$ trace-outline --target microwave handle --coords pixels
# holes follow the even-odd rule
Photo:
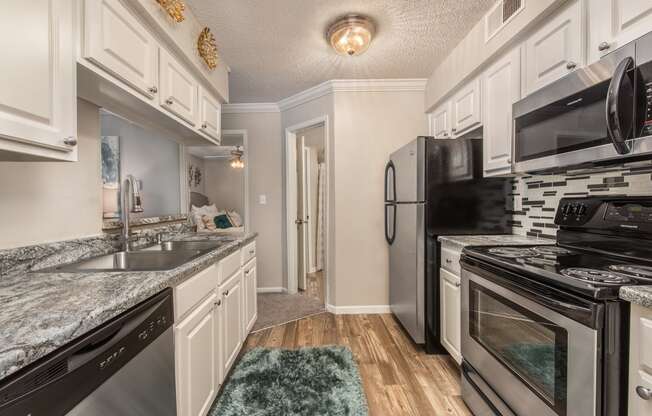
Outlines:
[[[631,152],[631,145],[627,143],[627,136],[630,132],[625,130],[626,127],[620,117],[621,108],[620,107],[620,96],[623,82],[627,75],[627,71],[634,66],[634,59],[631,57],[627,57],[618,64],[608,90],[606,105],[606,117],[608,134],[612,142],[617,153],[623,155]]]

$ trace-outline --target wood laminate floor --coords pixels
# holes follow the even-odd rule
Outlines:
[[[351,348],[358,364],[369,406],[370,415],[377,416],[413,415],[417,416],[462,415],[472,415],[460,397],[460,369],[449,355],[427,355],[409,339],[392,315],[336,315],[324,313],[282,325],[270,328],[250,335],[246,341],[244,351],[257,347],[279,347],[292,349],[306,346],[345,345]]]

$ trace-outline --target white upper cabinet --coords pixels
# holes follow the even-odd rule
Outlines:
[[[588,45],[589,59],[592,63],[605,54],[643,35],[652,30],[652,1],[648,0],[588,0],[589,30],[589,40]]]
[[[160,49],[160,105],[192,125],[196,124],[197,116],[198,96],[198,85],[196,79],[175,59],[166,50]]]
[[[199,88],[199,129],[201,131],[219,142],[221,137],[221,105],[218,100],[211,96],[204,88]]]
[[[86,0],[85,5],[85,20],[84,57],[91,61],[147,97],[153,98],[158,91],[157,72],[157,57],[158,45],[152,36],[128,10],[118,0]]]
[[[565,5],[551,18],[529,36],[525,42],[524,59],[525,93],[529,94],[579,68],[584,64],[585,25],[584,25],[582,4],[580,0],[572,0]]]
[[[447,101],[435,110],[431,115],[431,135],[438,139],[448,139],[452,137],[451,130],[451,102]]]
[[[452,125],[451,132],[454,137],[458,137],[481,125],[482,124],[481,103],[481,83],[480,78],[478,78],[461,87],[451,100],[452,110]]]
[[[3,1],[0,17],[0,49],[3,53],[0,62],[0,160],[37,160],[46,159],[72,161],[77,161],[76,134],[76,74],[74,44],[74,16],[73,3],[68,0],[34,0],[30,1]]]
[[[491,176],[511,173],[513,124],[512,115],[512,105],[521,98],[521,59],[520,48],[515,48],[490,66],[483,74],[483,98],[484,120],[483,134],[484,176]]]

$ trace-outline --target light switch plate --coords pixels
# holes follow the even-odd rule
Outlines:
[[[263,195],[259,195],[259,204],[262,205],[266,205],[267,201],[266,195],[262,194]]]

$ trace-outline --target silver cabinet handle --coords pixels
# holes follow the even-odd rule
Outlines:
[[[647,401],[652,399],[652,390],[649,389],[642,386],[637,386],[636,388],[636,392],[640,398]]]
[[[165,101],[166,104],[171,105],[175,102],[173,100],[171,97],[169,98]]]
[[[608,42],[601,42],[598,46],[598,50],[600,51],[604,51],[610,49],[610,45],[611,46]]]
[[[155,86],[151,86],[153,87],[148,88],[148,91],[153,94],[156,94],[158,92],[158,88]]]
[[[64,138],[64,144],[68,145],[69,146],[76,146],[77,144],[78,143],[76,138],[72,136],[71,136]]]
[[[576,68],[577,66],[578,65],[574,62],[573,61],[569,61],[566,66],[566,67],[568,70],[572,70]]]

